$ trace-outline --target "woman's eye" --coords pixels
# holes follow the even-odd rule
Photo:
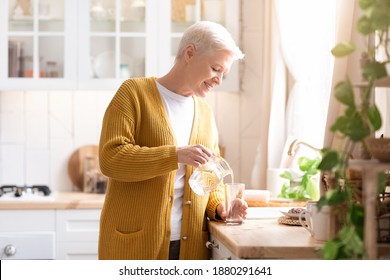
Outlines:
[[[220,70],[216,68],[212,67],[212,70],[215,72],[220,72]]]

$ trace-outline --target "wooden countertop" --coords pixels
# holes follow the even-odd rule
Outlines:
[[[33,210],[42,209],[91,209],[102,208],[104,200],[105,195],[103,194],[88,193],[78,192],[59,192],[57,193],[53,193],[48,197],[43,197],[39,199],[23,199],[23,196],[19,198],[9,199],[2,200],[0,197],[0,210],[16,210],[35,209]]]
[[[275,217],[270,219],[246,220],[242,225],[234,226],[227,226],[225,223],[212,221],[209,225],[210,233],[221,243],[238,258],[247,259],[320,259],[323,257],[316,250],[322,247],[325,242],[320,242],[311,237],[310,233],[301,226],[280,225]]]

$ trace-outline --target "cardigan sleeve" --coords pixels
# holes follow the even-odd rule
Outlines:
[[[145,82],[132,81],[128,80],[118,90],[107,109],[104,116],[99,146],[99,161],[102,172],[107,176],[119,181],[133,182],[145,180],[160,176],[176,170],[178,166],[175,143],[168,126],[164,126],[164,120],[161,115],[159,110],[162,103],[155,102],[158,95],[155,88]]]
[[[224,203],[225,199],[225,195],[224,188],[222,184],[220,184],[217,189],[210,193],[208,204],[206,210],[207,215],[210,219],[215,220],[216,220],[216,213],[217,207],[220,203]]]

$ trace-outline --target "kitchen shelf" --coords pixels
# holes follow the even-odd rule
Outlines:
[[[385,76],[387,77],[384,77],[380,79],[376,80],[374,86],[380,88],[390,88],[390,76]]]
[[[364,220],[364,243],[367,253],[369,259],[378,259],[378,251],[382,252],[385,248],[387,254],[390,254],[390,244],[377,244],[377,230],[378,226],[376,217],[377,205],[377,199],[378,173],[383,171],[390,170],[390,162],[380,162],[377,160],[349,160],[349,169],[361,171],[362,177],[363,203],[365,211]]]

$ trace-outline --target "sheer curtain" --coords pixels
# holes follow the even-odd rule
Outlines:
[[[274,15],[278,29],[278,36],[272,39],[278,42],[280,49],[272,49],[268,55],[273,58],[269,69],[274,73],[272,81],[263,80],[272,85],[270,92],[262,93],[271,95],[271,109],[269,117],[267,155],[261,154],[265,143],[260,141],[256,161],[266,161],[267,168],[279,168],[283,160],[283,156],[287,139],[299,139],[319,148],[323,147],[329,100],[332,86],[332,76],[334,59],[330,52],[336,41],[336,0],[273,0]],[[266,173],[254,172],[259,165],[255,165],[252,175],[252,182],[256,182],[256,185],[265,186],[266,176],[256,177],[260,174]]]
[[[331,88],[333,65],[334,60],[330,52],[331,48],[335,45],[335,0],[296,0],[292,1],[286,0],[276,0],[276,16],[279,28],[281,45],[284,60],[293,80],[292,90],[288,93],[288,101],[286,111],[286,135],[302,140],[315,146],[322,147],[329,99]],[[270,126],[276,125],[271,119]]]
[[[350,41],[353,35],[353,31],[355,28],[355,24],[354,20],[356,17],[356,10],[358,7],[355,0],[344,0],[342,1],[338,1],[336,8],[337,13],[336,20],[336,42],[343,42]],[[341,107],[339,102],[331,94],[329,101],[327,120],[326,122],[324,140],[323,147],[334,147],[338,146],[338,141],[337,136],[330,132],[330,128],[334,123],[341,112],[342,107]],[[333,72],[332,85],[332,89],[340,80],[344,79],[348,70],[348,61],[345,57],[344,59],[336,59],[334,63]],[[355,57],[355,59],[359,60],[359,57]]]

